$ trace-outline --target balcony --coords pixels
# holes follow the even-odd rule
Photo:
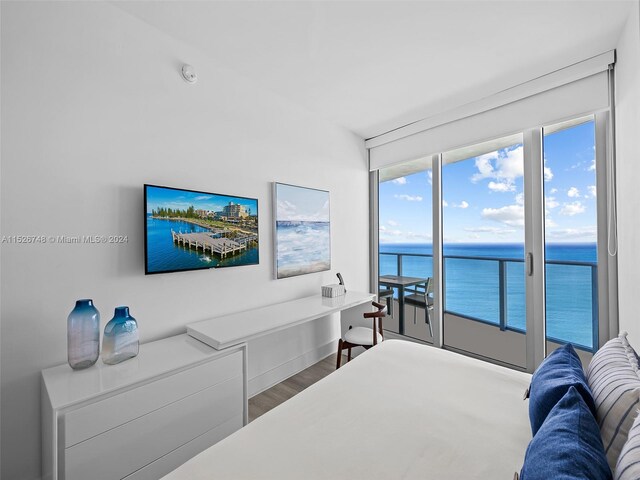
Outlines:
[[[445,255],[443,259],[445,331],[445,344],[447,344],[447,322],[452,321],[451,333],[463,331],[466,327],[460,327],[462,322],[477,332],[482,326],[502,332],[510,332],[523,338],[526,330],[525,311],[525,275],[523,259],[476,256]],[[597,264],[593,262],[548,260],[546,264],[546,298],[547,340],[552,344],[571,343],[585,352],[594,353],[598,343]],[[420,277],[431,277],[433,271],[431,254],[380,252],[380,275],[394,275]],[[426,341],[430,340],[424,320],[424,311],[415,311],[413,307],[405,306],[405,334]],[[395,304],[394,314],[388,323],[389,330],[398,332],[398,308]],[[455,331],[453,321],[458,322]]]

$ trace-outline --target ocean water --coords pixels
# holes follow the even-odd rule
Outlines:
[[[507,327],[525,331],[525,289],[524,246],[520,244],[445,244],[443,248],[444,258],[445,296],[445,310],[493,324],[499,324],[499,275],[500,261],[493,259],[504,259],[506,274]],[[597,262],[596,243],[582,244],[546,244],[546,261],[557,261],[584,262],[588,265],[546,264],[546,299],[547,337],[591,348],[593,343],[592,300],[592,268],[589,264]],[[404,276],[431,277],[433,272],[432,258],[418,255],[432,255],[432,244],[380,244],[380,275],[398,273],[398,253],[402,254],[402,272]],[[450,257],[475,257],[471,258],[454,258]]]
[[[292,221],[278,221],[276,227],[277,253],[277,262],[278,278],[280,278],[321,271],[330,269],[330,222]]]
[[[197,250],[175,244],[172,239],[171,230],[187,233],[207,232],[207,229],[187,222],[161,219],[153,219],[149,213],[146,220],[147,236],[147,261],[148,271],[153,273],[158,272],[191,269],[197,269],[254,264],[258,264],[258,246],[254,244],[248,246],[247,250],[240,254],[229,256],[224,259],[210,252],[205,253],[201,250]]]

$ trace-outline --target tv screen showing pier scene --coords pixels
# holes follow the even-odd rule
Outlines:
[[[259,264],[258,220],[258,200],[256,199],[151,185],[144,185],[145,218],[145,274],[152,274],[235,266]]]

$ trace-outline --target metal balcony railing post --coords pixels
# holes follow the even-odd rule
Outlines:
[[[499,264],[499,307],[500,321],[499,323],[501,331],[505,331],[507,327],[507,312],[506,289],[506,262],[500,259]]]
[[[402,270],[402,259],[403,255],[401,254],[397,254],[397,274],[398,276],[402,276],[403,275]]]
[[[441,310],[443,317],[446,309],[446,292],[447,294],[446,285],[446,261],[447,257],[442,254],[442,283],[441,287],[442,291],[442,306]],[[444,317],[442,323],[444,326]]]

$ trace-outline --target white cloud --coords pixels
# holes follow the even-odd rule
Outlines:
[[[508,205],[503,207],[494,209],[495,208],[484,208],[481,213],[481,217],[491,220],[499,222],[507,225],[520,227],[524,225],[524,207],[521,205]]]
[[[573,240],[578,239],[591,240],[595,240],[597,235],[597,230],[596,226],[584,226],[586,227],[571,228],[555,230],[547,230],[545,233],[546,237],[552,239],[562,239]]]
[[[573,187],[570,187],[567,193],[568,196],[572,198],[578,198],[580,197],[580,193],[578,188],[571,186]]]
[[[329,217],[329,203],[326,201],[320,209],[313,211],[302,211],[294,204],[286,200],[279,200],[277,203],[277,212],[278,218],[293,221],[328,221]]]
[[[393,226],[398,226],[399,224],[394,220],[388,220],[387,223],[388,225]]]
[[[515,197],[516,204],[519,205],[524,205],[524,193],[518,193]]]
[[[432,236],[428,234],[417,233],[411,232],[407,232],[406,234],[406,238],[409,239],[413,240],[414,239],[431,240]]]
[[[401,200],[412,201],[422,201],[424,197],[417,195],[415,196],[403,194],[401,195],[394,195],[394,197]]]
[[[596,187],[595,185],[590,185],[587,187],[589,194],[589,196],[594,198],[597,196],[597,192]]]
[[[473,233],[485,233],[489,234],[502,236],[509,235],[516,232],[516,230],[512,229],[497,227],[483,226],[481,227],[469,227],[464,229],[465,231]]]
[[[596,169],[595,159],[593,159],[590,163],[589,168],[588,166],[587,171],[595,171]]]
[[[442,201],[442,206],[444,207],[448,207],[465,209],[469,207],[469,203],[463,200],[459,204],[455,203],[453,203],[449,204],[444,198]]]
[[[380,225],[379,227],[379,231],[386,237],[387,236],[399,236],[403,234],[404,233],[400,230],[394,229],[396,230],[388,230],[384,225]]]
[[[572,165],[567,169],[565,169],[565,171],[574,170],[582,166],[585,163],[582,161],[580,161]]]
[[[497,173],[494,169],[493,165],[493,161],[497,160],[497,152],[493,152],[491,153],[482,155],[476,158],[475,163],[476,168],[478,169],[478,173],[474,174],[471,179],[474,183],[480,180],[488,178],[497,178]]]
[[[277,208],[278,218],[291,218],[297,214],[297,207],[292,203],[286,200],[279,200],[277,203]]]
[[[558,201],[554,198],[556,197],[552,197],[548,196],[550,197],[545,197],[545,207],[549,209],[552,209],[556,208],[560,205]]]
[[[554,175],[550,167],[548,167],[546,163],[546,158],[544,161],[544,169],[543,167],[544,175],[544,181],[549,181],[553,179]]]
[[[551,188],[550,190],[550,194],[554,194],[558,192],[558,189],[556,188]]]
[[[561,215],[569,216],[573,216],[579,214],[584,213],[586,207],[579,201],[575,201],[577,202],[565,203],[560,211]]]
[[[432,179],[433,173],[431,169],[430,169],[428,170],[427,171],[427,179],[429,184],[431,185],[432,183]]]
[[[519,146],[510,150],[504,150],[488,153],[480,156],[476,158],[475,165],[478,170],[471,178],[474,183],[484,179],[490,179],[498,181],[493,183],[493,189],[490,183],[490,187],[494,191],[514,191],[510,186],[514,182],[516,178],[522,177],[524,172],[523,167],[523,147]],[[504,186],[497,186],[502,183]]]
[[[515,186],[513,183],[505,182],[498,182],[490,181],[488,185],[488,187],[491,191],[498,192],[506,192],[515,191]]]
[[[506,155],[500,157],[497,161],[497,169],[499,173],[499,177],[509,179],[514,179],[523,176],[524,172],[523,151],[523,146],[519,146],[506,152]]]
[[[405,185],[407,182],[406,177],[400,177],[398,178],[394,179],[393,178],[392,183],[399,185]]]
[[[213,198],[213,196],[209,195],[200,195],[195,197],[194,200],[201,201],[207,200]]]
[[[397,229],[390,230],[386,227],[384,225],[380,225],[379,228],[380,235],[379,236],[381,242],[392,243],[398,243],[411,241],[418,240],[426,240],[428,241],[432,239],[431,235],[422,233],[410,232],[412,231],[407,232]]]
[[[476,158],[475,165],[478,171],[471,176],[471,181],[475,183],[481,180],[488,179],[492,180],[488,184],[488,188],[494,192],[511,192],[515,191],[515,181],[524,175],[523,150],[523,146],[518,146],[509,150],[501,150],[482,155]],[[549,169],[549,173],[545,175],[545,178],[552,176]]]

